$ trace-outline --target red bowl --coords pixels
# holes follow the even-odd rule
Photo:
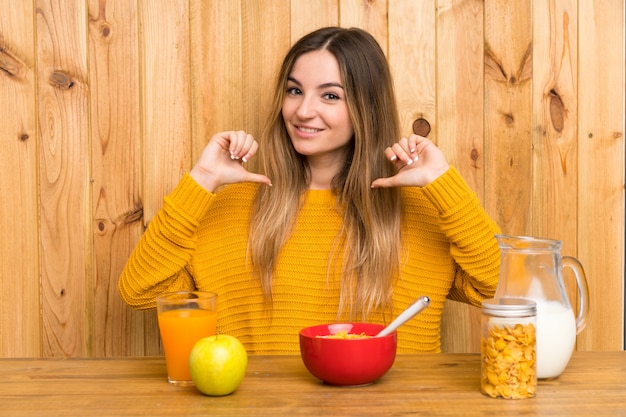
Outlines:
[[[395,359],[397,343],[397,333],[395,332],[387,336],[356,339],[341,339],[318,337],[336,334],[340,331],[346,331],[351,334],[363,334],[374,337],[385,326],[377,324],[357,323],[336,323],[313,326],[305,328],[300,331],[300,351],[303,362],[311,374],[328,384],[335,385],[361,385],[371,383],[384,375],[391,367]]]

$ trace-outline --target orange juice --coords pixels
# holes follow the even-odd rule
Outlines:
[[[217,315],[216,311],[198,309],[183,309],[185,308],[165,311],[158,314],[158,320],[162,342],[165,351],[168,379],[172,381],[191,381],[188,366],[188,360],[190,352],[196,342],[202,338],[209,336],[214,335],[216,331]]]

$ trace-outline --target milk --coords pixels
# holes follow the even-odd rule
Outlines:
[[[576,323],[573,311],[557,301],[537,301],[537,347],[536,351],[537,361],[537,378],[541,379],[554,378],[559,376],[567,366],[575,346],[576,338]]]

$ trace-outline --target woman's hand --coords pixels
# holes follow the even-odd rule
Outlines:
[[[386,178],[380,178],[373,181],[372,188],[385,187],[418,186],[423,187],[429,184],[435,180],[449,169],[449,165],[445,156],[430,140],[424,137],[412,134],[407,138],[402,138],[401,140],[385,150],[385,157],[394,164],[398,171],[396,175]]]
[[[243,131],[220,132],[213,136],[205,148],[196,164],[190,172],[190,176],[204,188],[210,192],[214,192],[221,185],[244,182],[256,182],[271,185],[270,179],[263,175],[249,172],[245,168],[243,164],[255,155],[258,149],[258,144],[252,136]]]

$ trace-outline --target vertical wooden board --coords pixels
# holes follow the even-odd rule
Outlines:
[[[242,61],[241,2],[230,1],[226,2],[217,0],[206,1],[202,0],[191,0],[191,61],[193,149],[192,159],[195,163],[207,143],[214,134],[222,131],[243,129],[243,118],[244,108],[243,103],[246,99],[243,94]]]
[[[578,17],[576,0],[555,0],[548,2],[533,2],[533,21],[533,132],[533,198],[531,231],[533,235],[563,240],[563,253],[576,255],[576,223],[577,179],[578,170],[577,153],[578,97],[577,93],[578,37],[577,27]]]
[[[39,162],[41,245],[41,272],[43,328],[43,356],[68,357],[87,356],[91,353],[89,323],[93,320],[91,292],[91,219],[89,186],[88,83],[86,63],[86,41],[87,37],[85,4],[38,0],[36,4],[37,96],[38,131],[40,142]]]
[[[144,354],[144,313],[134,311],[123,302],[117,290],[117,284],[120,273],[143,231],[141,200],[141,178],[142,158],[139,97],[139,71],[138,20],[136,3],[123,0],[102,1],[88,0],[90,104],[91,172],[94,232],[93,238],[94,246],[94,319],[92,323],[93,355],[99,357],[114,357]]]
[[[531,95],[532,51],[530,2],[516,1],[485,0],[485,108],[485,207],[504,232],[510,234],[526,234],[530,232],[529,227],[532,192],[531,133]]]
[[[35,112],[35,73],[33,35],[33,6],[31,2],[15,2],[11,0],[0,0],[0,100],[0,112],[2,119],[0,126],[0,148],[3,152],[0,161],[0,259],[0,357],[41,357],[41,332],[39,292],[39,249],[37,171],[37,138]]]
[[[313,1],[291,0],[291,40],[293,44],[304,35],[322,27],[339,25],[339,0],[317,0]]]
[[[578,348],[584,350],[623,350],[624,306],[624,169],[625,83],[624,2],[620,0],[604,1],[579,1],[579,66],[578,89],[579,96],[578,163],[581,172],[578,178],[579,195],[578,206],[578,256],[585,268],[590,286],[591,304],[591,317],[586,329],[578,335]]]
[[[398,104],[402,135],[408,135],[413,132],[413,125],[415,121],[422,120],[430,125],[431,131],[428,137],[436,141],[435,126],[436,89],[435,12],[434,2],[430,1],[417,2],[409,0],[390,2],[388,11],[389,19],[388,36],[389,42],[381,45],[386,50],[394,81],[395,91]]]
[[[437,2],[436,33],[437,59],[436,64],[436,112],[437,140],[439,147],[443,150],[451,164],[457,167],[472,189],[483,199],[485,167],[484,160],[484,128],[483,105],[484,88],[483,79],[483,38],[483,2],[479,0],[466,1],[456,0],[444,0]],[[480,348],[479,340],[480,328],[480,310],[467,304],[447,300],[442,321],[442,350],[450,352],[478,352]]]
[[[277,0],[270,2],[258,2],[254,0],[242,0],[242,29],[243,59],[242,63],[243,75],[243,129],[259,138],[269,113],[271,101],[273,97],[276,78],[282,60],[291,45],[290,32],[290,0]]]
[[[144,188],[143,204],[144,224],[148,223],[162,206],[163,198],[171,192],[181,178],[191,167],[191,118],[189,12],[189,0],[140,0],[138,10],[141,30],[140,49],[143,55],[139,57],[141,61],[140,81],[142,88],[142,128],[144,156]]]
[[[388,2],[384,0],[340,0],[340,25],[343,27],[357,27],[365,29],[373,35],[380,44],[384,51],[387,53],[388,43],[388,31],[390,23],[388,16]],[[426,1],[421,1],[418,3],[426,3]],[[393,6],[395,2],[389,2]],[[393,20],[390,25],[394,25]]]

